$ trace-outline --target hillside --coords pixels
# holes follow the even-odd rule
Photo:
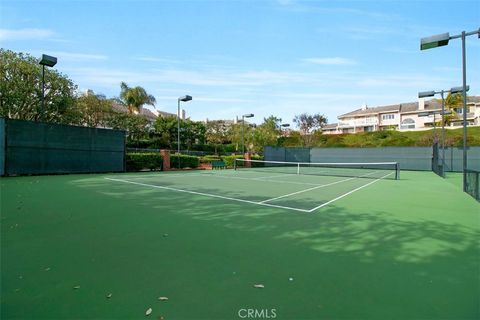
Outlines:
[[[370,132],[351,134],[332,135],[318,134],[314,135],[313,147],[370,147],[403,146],[431,146],[433,141],[433,130],[410,132],[388,131]],[[449,129],[445,130],[445,145],[459,147],[463,146],[463,128]],[[469,127],[467,131],[467,145],[472,146],[480,146],[480,127]],[[299,146],[302,144],[297,137],[291,137],[285,139],[283,146]],[[441,128],[435,131],[439,141],[441,140]]]

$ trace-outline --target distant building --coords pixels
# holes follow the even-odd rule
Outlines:
[[[322,129],[323,134],[335,134],[364,132],[388,130],[410,131],[419,130],[428,130],[434,126],[434,121],[438,123],[441,119],[441,100],[434,99],[427,101],[423,99],[419,99],[419,101],[394,105],[375,107],[369,107],[365,105],[354,111],[338,116],[339,122],[325,125]],[[467,104],[467,125],[472,126],[480,126],[480,96],[469,97]],[[450,119],[450,127],[463,126],[463,108],[456,108],[455,110],[457,117]]]

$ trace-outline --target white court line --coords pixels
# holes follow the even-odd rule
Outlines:
[[[290,196],[306,192],[324,187],[333,185],[339,183],[355,179],[357,178],[349,178],[347,179],[346,179],[323,185],[318,185],[314,187],[302,190],[284,195],[269,199],[259,202],[261,203],[265,203],[271,201],[272,201]]]
[[[379,181],[388,176],[394,174],[393,172],[388,174],[369,183],[350,191],[325,203],[314,208],[310,210],[308,210],[308,212],[312,212],[336,201],[359,190],[368,186],[374,183]]]
[[[135,175],[129,176],[131,175],[126,175],[123,177],[134,178],[148,178],[157,177],[180,176],[197,176],[210,175],[214,175],[211,173],[162,173],[154,174],[148,173],[150,174],[140,175]],[[114,179],[117,179],[119,177],[114,177]]]
[[[268,182],[283,183],[300,185],[304,185],[319,186],[320,184],[309,183],[305,182],[297,182],[281,180],[269,180],[269,178],[278,177],[280,176],[263,177],[255,178],[239,177],[228,175],[217,175],[213,174],[215,175],[209,175],[209,177],[217,178],[232,179],[246,180],[253,181],[261,181]],[[287,175],[290,176],[290,174]]]
[[[371,172],[373,173],[366,174],[358,177],[354,177],[342,180],[327,184],[323,185],[319,185],[315,187],[310,188],[291,193],[277,197],[265,200],[260,203],[263,203],[279,199],[298,194],[310,191],[324,187],[329,186],[348,181],[359,178],[365,177],[373,174],[377,172]]]
[[[121,179],[109,178],[104,178],[108,180],[132,184],[149,187],[154,188],[163,189],[180,192],[199,195],[229,200],[253,204],[266,206],[279,208],[293,210],[303,212],[309,212],[309,210],[283,206],[257,202],[247,200],[228,197],[217,195],[187,190],[174,188],[170,187],[153,185],[130,181]]]

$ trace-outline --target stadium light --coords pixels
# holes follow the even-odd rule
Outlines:
[[[244,118],[250,118],[254,117],[254,114],[246,114],[242,115],[242,155],[244,155],[245,148],[244,135]]]
[[[480,27],[477,30],[469,32],[462,31],[462,33],[458,35],[450,36],[450,33],[445,33],[428,37],[422,38],[420,44],[420,50],[425,50],[442,46],[448,45],[450,39],[454,39],[461,38],[462,42],[462,57],[463,99],[463,191],[466,192],[467,180],[467,130],[467,98],[466,94],[467,90],[466,79],[466,55],[465,42],[466,36],[474,35],[476,34],[480,39]]]
[[[192,100],[193,99],[192,96],[186,95],[185,96],[179,97],[177,101],[178,102],[177,113],[177,143],[178,163],[178,167],[180,170],[180,102],[187,102]]]
[[[463,87],[454,87],[449,90],[433,91],[429,91],[419,92],[418,95],[419,98],[432,97],[436,94],[440,94],[442,101],[442,110],[440,113],[442,116],[442,170],[444,169],[445,161],[445,130],[444,123],[445,125],[444,117],[446,114],[450,114],[453,112],[449,111],[445,112],[445,102],[444,93],[452,93],[450,94],[458,93],[463,91]],[[436,135],[435,132],[436,128],[435,115],[439,113],[434,111],[432,112],[422,112],[417,115],[421,117],[424,116],[428,116],[433,114],[434,118],[434,139],[436,139]],[[470,90],[468,84],[466,87],[466,91]]]
[[[40,59],[39,64],[42,65],[42,115],[45,111],[45,66],[50,67],[51,67],[55,66],[57,62],[57,58],[49,55],[42,54],[42,58]],[[37,114],[36,119],[38,119],[38,115]]]

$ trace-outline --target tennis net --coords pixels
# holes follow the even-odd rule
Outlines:
[[[359,163],[321,163],[270,161],[257,160],[235,159],[234,166],[234,170],[244,170],[264,172],[291,174],[349,177],[377,179],[381,178],[390,179],[399,179],[400,171],[398,162],[381,162]]]

